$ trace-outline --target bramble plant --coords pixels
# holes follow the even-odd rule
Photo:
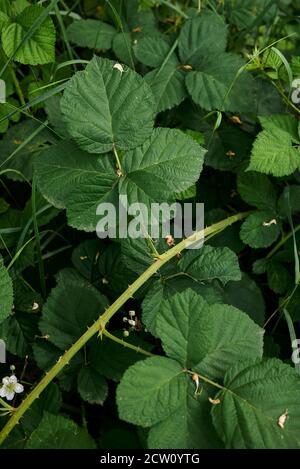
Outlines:
[[[2,192],[0,201],[0,445],[2,449],[77,448],[192,448],[300,448],[300,365],[299,361],[300,281],[299,255],[300,211],[300,124],[299,89],[300,75],[299,6],[291,0],[184,0],[116,0],[50,1],[0,0],[0,133],[0,172]],[[193,229],[186,233],[188,206]],[[181,235],[177,228],[177,214],[185,227]],[[115,216],[108,220],[110,209]]]

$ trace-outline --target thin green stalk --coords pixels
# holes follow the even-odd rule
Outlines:
[[[14,68],[10,63],[10,68],[9,66],[11,76],[16,89],[21,105],[24,106],[25,104],[25,99],[22,90],[15,72]]]
[[[46,298],[46,288],[45,273],[43,259],[42,257],[41,244],[39,229],[37,220],[36,193],[36,180],[33,176],[32,187],[32,215],[34,231],[36,244],[36,249],[38,261],[39,273],[41,288],[43,298]]]
[[[184,12],[177,6],[172,4],[170,1],[164,0],[160,0],[160,4],[163,4],[167,6],[174,11],[184,18],[187,19],[188,19],[188,15]]]
[[[102,330],[101,334],[105,336],[111,340],[125,347],[135,351],[135,352],[143,354],[150,357],[155,355],[148,351],[143,349],[142,348],[129,343],[117,337],[110,333],[105,329],[103,330]]]
[[[157,258],[149,268],[131,285],[127,289],[87,330],[58,360],[54,366],[50,369],[36,386],[27,396],[13,414],[0,433],[0,445],[1,445],[25,413],[48,385],[63,369],[71,360],[74,356],[95,334],[104,333],[107,323],[126,302],[129,299],[143,286],[145,282],[165,264],[179,253],[188,248],[206,236],[220,231],[220,229],[224,229],[248,216],[249,212],[242,212],[234,215],[213,225],[193,234]]]
[[[110,0],[106,0],[107,3],[112,11],[115,18],[117,24],[121,31],[123,35],[123,37],[126,47],[128,53],[130,58],[131,64],[132,69],[135,70],[135,64],[134,59],[132,53],[131,44],[128,43],[127,36],[124,29],[121,17],[120,16],[115,8],[111,3]]]
[[[300,115],[300,111],[289,99],[281,88],[276,82],[272,80],[271,82],[276,89],[279,94],[287,105],[288,106],[295,112],[299,115]]]
[[[286,321],[288,326],[291,344],[291,345],[297,341],[297,338],[293,322],[291,317],[287,309],[284,308],[283,311]],[[295,370],[296,370],[299,375],[300,373],[300,363],[295,363]]]
[[[113,152],[116,160],[118,171],[119,169],[120,175],[121,177],[123,174],[123,172],[120,160],[118,153],[114,144],[113,145]]]
[[[56,4],[54,8],[58,23],[61,30],[63,39],[65,43],[70,60],[73,61],[74,59],[73,53],[67,35],[64,23],[59,9],[57,5]],[[77,71],[77,68],[75,63],[72,64],[72,65],[75,72]]]
[[[292,230],[289,234],[282,238],[268,254],[266,257],[266,259],[268,259],[272,257],[292,236],[293,238],[293,232]],[[300,224],[294,228],[294,233],[295,233],[300,230]]]

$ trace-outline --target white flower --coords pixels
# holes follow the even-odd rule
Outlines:
[[[2,380],[2,387],[0,387],[0,396],[1,398],[5,398],[10,401],[11,399],[12,401],[16,393],[22,393],[24,389],[23,385],[21,385],[18,381],[16,376],[14,375],[9,376],[11,377],[4,377]]]

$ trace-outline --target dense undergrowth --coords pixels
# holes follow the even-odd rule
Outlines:
[[[0,183],[0,359],[0,379],[0,448],[300,448],[300,255],[300,4],[291,0],[113,0],[53,1],[0,0]],[[205,245],[197,249],[189,249],[204,232],[180,239],[173,224],[167,237],[122,237],[117,228],[130,226],[134,213],[120,220],[124,198],[132,208],[137,202],[147,209],[154,203],[204,204]],[[105,216],[98,210],[99,203],[116,207],[117,220],[106,239],[97,236],[105,227]],[[145,234],[149,227],[143,212],[134,226]]]

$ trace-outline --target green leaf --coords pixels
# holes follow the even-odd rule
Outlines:
[[[56,416],[46,412],[39,425],[30,436],[26,444],[26,449],[95,449],[96,447],[95,443],[85,430],[81,428],[73,421],[64,417]]]
[[[278,201],[278,212],[283,218],[287,218],[288,214],[291,212],[292,214],[300,212],[300,185],[290,185],[284,189]],[[289,192],[289,196],[287,198],[287,192]]]
[[[157,68],[161,66],[169,53],[171,48],[167,41],[166,42],[163,38],[150,36],[145,36],[135,41],[133,49],[136,57],[140,62],[150,67]],[[178,60],[174,51],[168,59],[168,64],[177,65],[179,64]]]
[[[267,275],[269,287],[277,294],[283,294],[289,289],[292,282],[292,278],[289,270],[280,263],[275,262],[271,262],[268,266],[267,271]]]
[[[108,24],[98,20],[90,19],[85,20],[81,19],[73,22],[67,29],[67,35],[70,41],[80,47],[86,47],[92,49],[110,49],[111,47],[113,38],[117,31],[114,27]]]
[[[238,261],[236,254],[226,247],[224,248],[214,248],[208,245],[205,245],[198,250],[190,250],[186,252],[177,265],[181,270],[199,281],[210,281],[214,279],[219,279],[224,285],[231,280],[241,280],[241,274]]]
[[[45,128],[43,129],[30,139],[30,141],[19,150],[19,147],[37,131],[39,124],[33,120],[25,120],[16,125],[12,126],[4,137],[0,142],[0,158],[1,170],[8,169],[12,169],[23,174],[24,177],[30,180],[32,177],[33,156],[38,156],[40,151],[49,143],[54,143],[56,140],[51,132],[50,132]],[[8,172],[4,174],[11,180],[24,182],[24,178],[15,172]]]
[[[257,270],[257,273],[262,273],[266,272],[269,286],[274,292],[278,294],[282,294],[286,292],[289,288],[291,284],[292,280],[291,274],[289,270],[280,262],[276,261],[276,258],[272,257],[271,259],[264,259],[265,263],[263,265],[255,263],[253,267]]]
[[[128,422],[145,427],[150,426],[165,419],[180,407],[185,396],[186,390],[186,377],[183,372],[181,367],[176,361],[163,357],[153,357],[142,361],[130,367],[125,373],[117,390],[117,403],[120,418]]]
[[[250,112],[255,100],[255,93],[254,81],[251,75],[244,71],[240,72],[245,63],[240,57],[231,53],[224,53],[216,56],[206,56],[200,68],[201,71],[193,71],[189,72],[186,78],[186,82],[187,88],[194,102],[207,110],[212,110],[217,109],[221,111],[241,112]]]
[[[222,291],[210,285],[202,285],[195,281],[184,275],[179,275],[172,277],[172,274],[171,277],[166,279],[156,280],[151,287],[145,296],[142,305],[143,317],[143,322],[146,326],[148,331],[155,335],[156,328],[159,312],[163,301],[172,298],[174,294],[185,291],[188,288],[192,289],[203,297],[209,304],[222,303],[223,301]]]
[[[241,173],[238,177],[237,184],[239,193],[244,201],[250,205],[258,208],[264,210],[270,210],[276,212],[276,201],[277,197],[275,189],[273,185],[268,177],[262,174],[253,172],[247,172]]]
[[[107,305],[107,299],[90,285],[82,281],[70,278],[66,275],[51,292],[44,306],[40,326],[43,335],[49,335],[49,341],[62,350],[64,350],[74,343],[100,315]]]
[[[108,387],[107,383],[105,379],[96,369],[91,366],[84,366],[80,371],[78,375],[78,382],[77,380],[78,391],[82,399],[90,404],[102,405],[106,399],[108,394]]]
[[[13,290],[12,281],[7,270],[4,265],[2,256],[0,254],[0,323],[4,321],[10,314],[12,310],[13,302]]]
[[[229,304],[248,314],[251,319],[255,321],[258,325],[263,326],[265,321],[265,305],[264,298],[261,291],[255,282],[247,274],[243,273],[240,281],[229,281],[224,289],[224,301]]]
[[[300,165],[300,157],[298,127],[297,121],[292,117],[288,115],[259,118],[264,130],[258,135],[254,143],[252,151],[250,164],[248,169],[251,170],[280,177],[292,174]]]
[[[123,347],[120,350],[120,345],[110,339],[104,336],[92,344],[89,356],[89,361],[93,369],[97,370],[98,373],[113,381],[120,381],[126,370],[132,365],[141,360],[145,359],[145,355],[142,354],[128,348]],[[151,350],[152,347],[148,343],[141,339],[139,335],[132,333],[125,340],[123,335],[123,331],[117,331],[112,333],[120,339],[123,339],[128,343],[129,343],[147,350]]]
[[[97,263],[97,259],[102,248],[101,240],[95,239],[90,240],[86,240],[81,243],[73,250],[72,255],[72,262],[77,271],[91,283],[93,283],[93,280],[96,276]]]
[[[10,206],[2,196],[0,199],[0,214],[5,213],[7,211]]]
[[[35,31],[17,51],[16,50],[22,42],[34,23],[39,17],[43,13],[44,9],[37,5],[30,5],[14,18],[12,22],[4,27],[2,31],[2,43],[5,54],[9,57],[14,57],[14,59],[24,64],[29,64],[33,65],[44,64],[55,61],[55,28],[52,20],[49,15]]]
[[[24,358],[31,352],[31,344],[33,343],[34,339],[39,333],[37,325],[37,317],[27,313],[16,313],[7,317],[0,325],[0,336],[5,342],[7,350],[11,353],[19,357]]]
[[[201,296],[187,288],[184,292],[175,294],[171,299],[162,302],[157,319],[155,334],[161,338],[164,350],[169,357],[180,362],[182,366],[215,379],[223,377],[227,369],[236,361],[252,357],[262,357],[263,351],[263,330],[258,326],[245,314],[231,306],[218,304],[209,305]]]
[[[121,150],[132,149],[139,145],[152,133],[155,108],[155,100],[147,83],[136,73],[127,67],[123,72],[113,67],[117,64],[110,60],[98,57],[94,57],[84,71],[76,73],[66,86],[61,103],[61,107],[69,133],[81,147],[91,153],[105,153],[112,150],[113,146]]]
[[[169,129],[157,128],[153,132],[150,138],[141,146],[130,152],[126,153],[123,159],[123,166],[125,173],[125,177],[120,179],[120,194],[127,194],[129,204],[136,202],[145,203],[148,207],[150,202],[169,201],[175,201],[175,193],[189,188],[198,178],[202,168],[204,153],[203,148],[199,145],[190,137],[178,130],[174,129]]]
[[[117,176],[114,168],[112,155],[108,154],[99,158],[94,158],[82,151],[73,143],[69,141],[64,141],[44,151],[36,160],[35,166],[39,188],[46,199],[58,208],[67,208],[68,221],[71,226],[88,231],[94,231],[101,218],[96,212],[98,205],[102,202],[111,202],[118,208]],[[189,188],[198,178],[202,167],[204,151],[192,138],[187,136],[178,130],[164,129],[154,129],[152,136],[140,147],[123,155],[123,168],[125,175],[119,178],[119,194],[127,195],[129,204],[138,202],[143,203],[150,209],[151,202],[170,201],[175,202],[177,192]]]
[[[238,127],[232,125],[223,120],[222,124],[216,131],[212,129],[212,130],[206,133],[205,138],[208,151],[205,157],[205,164],[213,167],[214,168],[223,171],[242,172],[249,165],[249,156],[252,146],[252,140],[249,135]]]
[[[132,67],[134,63],[134,55],[132,45],[133,47],[133,38],[131,33],[127,32],[120,32],[115,35],[113,39],[112,46],[113,51],[116,56],[122,63]]]
[[[187,21],[182,28],[179,37],[179,53],[182,63],[191,65],[194,67],[198,68],[200,62],[201,65],[203,56],[208,57],[211,55],[224,52],[226,47],[227,35],[227,27],[223,19],[218,15],[206,9],[200,16],[197,16]]]
[[[34,401],[23,417],[22,420],[22,426],[26,433],[31,433],[36,429],[40,422],[43,416],[43,412],[48,412],[52,414],[58,414],[59,411],[62,404],[62,397],[61,392],[57,384],[50,383],[47,387],[41,394],[38,399]]]
[[[146,74],[144,78],[145,80],[150,86],[157,103],[157,112],[161,112],[180,104],[184,100],[187,95],[185,84],[185,77],[184,72],[180,70],[178,64],[168,63],[161,69],[156,69]]]
[[[128,265],[126,264],[121,256],[121,251],[120,246],[114,244],[107,247],[103,253],[103,250],[98,259],[98,271],[102,285],[101,289],[105,295],[109,298],[115,299],[123,293],[127,288],[137,277],[131,272]]]
[[[206,386],[201,389],[201,394],[195,398],[194,392],[195,385],[191,378],[187,385],[186,394],[186,398],[180,407],[170,417],[155,425],[150,429],[148,439],[148,447],[151,449],[211,449],[222,447],[222,443],[217,434],[212,424],[210,414],[211,405],[208,400],[211,392]]]
[[[269,359],[262,362],[241,362],[236,364],[226,373],[223,388],[215,397],[221,401],[219,405],[213,406],[212,415],[214,426],[227,447],[237,449],[259,449],[300,448],[300,426],[299,391],[300,379],[292,368],[276,359]],[[287,412],[287,416],[283,429],[278,425],[279,418]]]
[[[241,227],[240,236],[243,242],[254,248],[265,248],[269,246],[276,241],[280,234],[280,227],[277,220],[274,217],[274,213],[265,211],[259,211],[261,212],[256,212],[249,215]]]
[[[88,231],[94,231],[97,223],[101,217],[96,215],[97,206],[102,202],[109,202],[114,197],[113,192],[117,178],[110,155],[106,155],[100,158],[94,158],[87,153],[79,149],[75,144],[70,141],[61,141],[55,146],[53,146],[41,153],[35,161],[35,168],[39,187],[43,195],[50,203],[59,208],[67,208],[68,221],[71,226]]]

